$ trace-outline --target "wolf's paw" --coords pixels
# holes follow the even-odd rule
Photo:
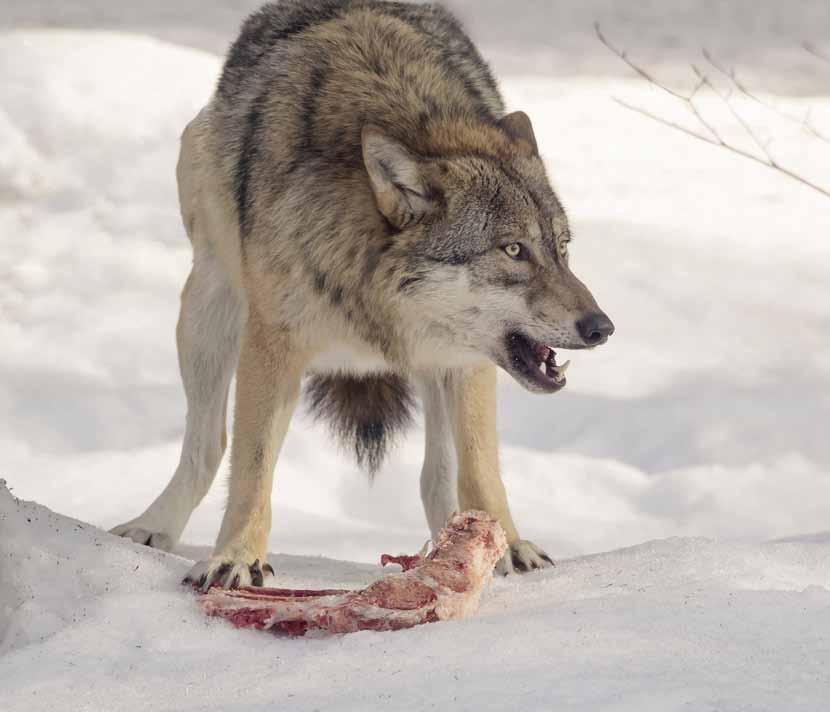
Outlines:
[[[172,550],[176,543],[173,537],[166,533],[141,526],[138,521],[133,521],[115,527],[109,531],[110,533],[120,537],[126,538],[143,545],[169,552]]]
[[[528,540],[518,540],[509,546],[508,550],[496,565],[496,573],[503,575],[514,573],[523,573],[533,570],[551,567],[555,565],[553,561],[546,552]]]
[[[197,562],[183,579],[182,584],[193,586],[203,593],[215,586],[225,589],[232,589],[249,586],[263,586],[265,574],[274,574],[273,568],[267,563],[261,564],[258,558],[250,564],[232,561],[220,556],[216,556],[207,561]]]

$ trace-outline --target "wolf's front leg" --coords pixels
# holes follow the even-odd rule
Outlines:
[[[231,472],[228,503],[211,560],[196,563],[184,581],[194,583],[204,590],[215,584],[228,588],[250,585],[261,585],[266,564],[267,544],[271,526],[271,495],[274,466],[299,395],[301,377],[308,359],[294,347],[287,333],[277,327],[265,326],[253,313],[246,326],[237,375],[236,404],[231,455]]]
[[[460,372],[454,380],[452,404],[453,426],[458,462],[458,496],[461,510],[474,509],[484,510],[499,520],[506,533],[509,549],[496,567],[501,574],[543,568],[553,565],[551,558],[533,543],[520,538],[510,512],[505,489],[499,473],[496,407],[497,374],[495,365],[487,363],[478,367]]]

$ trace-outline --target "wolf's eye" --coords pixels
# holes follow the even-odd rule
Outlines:
[[[521,243],[515,242],[517,243],[511,243],[503,247],[506,254],[513,259],[518,260],[526,259],[527,255],[526,248]]]
[[[568,257],[568,247],[570,240],[564,239],[559,241],[559,253],[561,257],[566,258]]]

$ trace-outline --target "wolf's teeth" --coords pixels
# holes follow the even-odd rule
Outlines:
[[[566,361],[566,362],[559,366],[554,366],[552,369],[554,373],[553,377],[556,383],[561,383],[565,378],[565,373],[568,367],[569,367],[570,361]]]

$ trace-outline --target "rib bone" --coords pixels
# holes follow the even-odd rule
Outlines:
[[[420,553],[413,557],[383,557],[388,561],[402,563],[404,572],[391,573],[362,590],[300,590],[250,587],[232,591],[213,588],[201,597],[201,607],[208,615],[226,618],[238,627],[255,628],[290,635],[303,635],[312,629],[333,633],[347,633],[362,630],[397,630],[429,622],[467,617],[476,612],[482,591],[492,578],[493,567],[507,548],[504,531],[497,521],[484,512],[468,511],[453,516],[440,534],[433,550],[429,554]]]

